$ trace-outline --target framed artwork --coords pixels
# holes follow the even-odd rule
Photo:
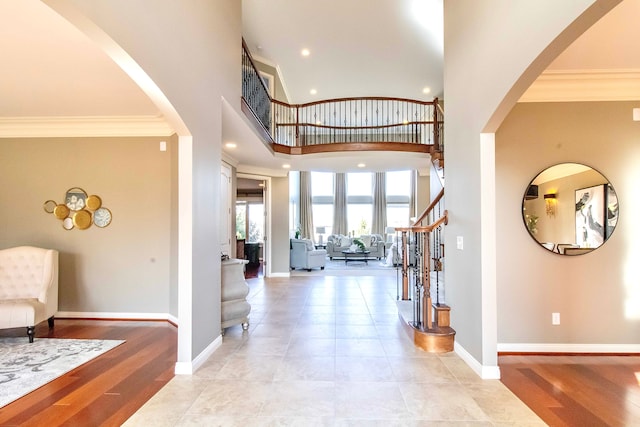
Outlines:
[[[619,212],[618,205],[618,200],[616,192],[611,184],[607,184],[606,193],[606,219],[605,240],[610,237],[617,224]]]
[[[607,183],[586,188],[575,190],[575,222],[576,242],[580,247],[587,248],[597,248],[604,242],[606,232],[605,230],[606,196]]]

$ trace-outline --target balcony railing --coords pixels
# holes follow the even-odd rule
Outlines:
[[[290,104],[272,99],[244,43],[243,42],[242,87],[242,96],[250,111],[272,143],[289,147],[303,147],[339,143],[402,143],[428,145],[439,151],[443,140],[443,115],[437,98],[432,101],[423,101],[399,98],[379,97],[346,98],[327,100],[304,104]]]

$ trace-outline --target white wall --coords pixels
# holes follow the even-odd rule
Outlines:
[[[607,344],[610,351],[624,351],[620,344],[637,344],[640,333],[640,278],[633,267],[640,255],[637,243],[640,239],[640,227],[636,226],[635,214],[640,206],[639,173],[640,155],[640,122],[631,121],[634,102],[592,102],[588,103],[560,103],[518,104],[506,118],[496,135],[496,183],[498,196],[496,213],[499,226],[497,238],[498,270],[498,338],[501,346],[514,343],[508,349],[535,350],[544,349],[544,345],[529,347],[521,344],[554,344],[554,351],[570,351],[578,344]],[[600,248],[589,254],[571,257],[556,255],[541,248],[531,239],[523,224],[520,212],[523,194],[530,180],[546,167],[563,162],[583,163],[599,170],[612,183],[618,195],[620,211],[618,224],[610,239]],[[551,324],[551,312],[561,313],[561,323],[558,327]],[[598,345],[581,347],[598,352]],[[560,195],[573,200],[574,194]]]

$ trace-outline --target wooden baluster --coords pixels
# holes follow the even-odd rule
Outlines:
[[[422,269],[424,289],[422,308],[423,313],[422,318],[425,319],[427,330],[432,328],[431,303],[432,304],[430,292],[430,270],[429,266],[430,260],[429,232],[422,232],[421,237],[423,241],[423,269]]]

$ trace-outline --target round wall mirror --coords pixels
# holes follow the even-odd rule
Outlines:
[[[600,172],[586,165],[575,163],[563,163],[545,169],[530,182],[525,191],[522,206],[522,211],[524,223],[531,237],[543,247],[552,252],[563,255],[578,255],[588,253],[601,246],[612,234],[617,224],[619,212],[617,195],[612,185]]]

